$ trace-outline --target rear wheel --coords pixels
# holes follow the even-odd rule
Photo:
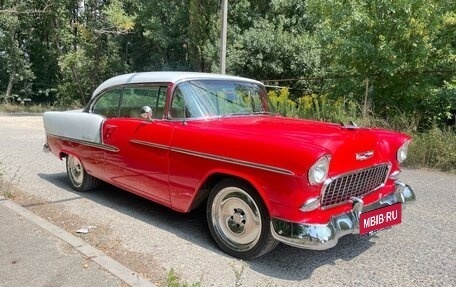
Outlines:
[[[66,158],[66,165],[67,173],[72,189],[77,191],[82,192],[88,191],[96,187],[99,183],[98,179],[88,174],[85,170],[81,162],[77,157],[69,154]]]
[[[243,259],[252,259],[263,255],[270,251],[279,243],[272,237],[270,229],[270,219],[266,208],[262,200],[250,186],[240,181],[231,179],[226,179],[217,184],[212,190],[208,198],[207,211],[207,218],[210,231],[215,240],[222,250],[231,255]]]

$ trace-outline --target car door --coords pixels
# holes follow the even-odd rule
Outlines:
[[[167,86],[152,86],[136,85],[134,86],[124,86],[117,111],[114,116],[107,117],[102,126],[102,139],[104,144],[115,148],[117,150],[105,150],[106,171],[109,175],[107,181],[115,185],[133,192],[150,199],[166,204],[170,203],[168,178],[169,160],[169,146],[172,132],[172,128],[167,120],[163,119]],[[152,119],[146,119],[141,116],[143,106],[151,107],[152,113]]]

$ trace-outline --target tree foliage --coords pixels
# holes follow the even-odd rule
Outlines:
[[[318,38],[322,48],[322,62],[328,74],[346,76],[325,87],[337,95],[355,94],[359,99],[368,93],[376,111],[387,116],[389,111],[401,110],[410,112],[419,108],[422,102],[435,87],[439,87],[450,78],[455,67],[454,54],[454,42],[456,31],[451,23],[453,8],[450,1],[408,0],[385,0],[363,1],[357,0],[341,1],[337,0],[323,1],[310,0],[309,4],[317,29]],[[366,80],[370,80],[367,89],[365,85]]]
[[[15,85],[17,90],[24,92],[22,93],[30,92],[31,82],[35,76],[31,69],[30,48],[30,29],[34,26],[26,14],[31,13],[33,1],[26,1],[8,0],[0,2],[0,9],[6,12],[0,13],[0,45],[2,48],[0,51],[0,67],[2,83],[7,83],[2,85],[4,90],[6,88],[3,98],[7,103],[13,96],[14,91],[13,89]]]
[[[326,0],[238,0],[229,2],[227,73],[274,81],[268,82],[289,87],[290,99],[297,100],[305,96],[317,97],[324,94],[330,102],[342,98],[348,101],[354,101],[387,118],[397,112],[417,116],[426,127],[432,122],[447,124],[454,119],[456,104],[452,99],[456,66],[456,2],[452,0]],[[12,96],[31,99],[35,102],[86,103],[95,87],[107,78],[120,73],[154,70],[180,70],[219,72],[220,18],[220,0],[124,0],[0,0],[0,99],[12,101]],[[428,104],[441,108],[428,109]]]

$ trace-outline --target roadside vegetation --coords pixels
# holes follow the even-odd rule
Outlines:
[[[168,272],[166,280],[166,286],[169,287],[201,287],[201,283],[199,282],[195,282],[191,283],[183,282],[178,276],[173,268]]]
[[[54,110],[53,107],[47,104],[37,104],[39,105],[31,104],[30,105],[20,104],[5,103],[0,105],[0,113],[42,113],[46,111]]]
[[[181,280],[175,270],[171,268],[167,275],[166,282],[166,287],[201,287],[203,278],[199,281],[191,283],[185,282]],[[234,287],[240,287],[244,286],[244,280],[245,276],[244,272],[248,265],[243,261],[234,260],[230,265],[232,271],[234,276]],[[257,287],[262,285],[256,284]]]
[[[394,116],[385,119],[376,115],[371,109],[363,110],[363,106],[351,99],[343,98],[339,98],[335,100],[331,99],[326,95],[307,95],[294,100],[290,99],[290,94],[288,88],[284,88],[269,91],[269,97],[272,103],[280,114],[292,117],[303,118],[338,123],[345,123],[352,122],[360,126],[384,128],[401,132],[411,135],[413,139],[412,143],[409,149],[409,156],[404,165],[415,168],[421,167],[438,169],[452,172],[456,172],[456,133],[454,125],[445,124],[445,120],[452,120],[452,117],[448,115],[446,117],[434,119],[424,119],[429,126],[422,127],[417,117],[412,117],[398,111]],[[456,99],[456,93],[452,96]]]
[[[14,196],[15,185],[17,185],[20,179],[20,169],[12,170],[8,169],[8,168],[1,160],[0,163],[0,197],[3,197],[7,199],[11,199],[15,197]]]
[[[43,103],[39,104],[35,104],[29,103],[28,104],[22,103],[2,103],[0,106],[0,113],[43,113],[47,111],[62,111],[76,109],[80,109],[83,107],[79,104],[69,105],[64,105],[54,104],[54,105]]]

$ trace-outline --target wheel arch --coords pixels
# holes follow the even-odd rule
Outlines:
[[[60,151],[59,154],[59,159],[62,160],[67,157],[69,153],[68,152]]]
[[[215,185],[225,179],[231,179],[236,180],[245,184],[255,192],[256,192],[264,205],[269,215],[270,207],[269,203],[265,195],[258,182],[252,178],[236,173],[224,171],[217,171],[212,173],[205,177],[205,178],[197,189],[194,197],[190,206],[189,211],[199,207],[206,201],[211,191]]]
[[[59,157],[62,161],[65,157],[66,158],[70,155],[75,157],[79,159],[80,160],[81,160],[80,156],[79,156],[74,152],[66,150],[61,150],[59,153]],[[81,162],[83,165],[82,161]]]

